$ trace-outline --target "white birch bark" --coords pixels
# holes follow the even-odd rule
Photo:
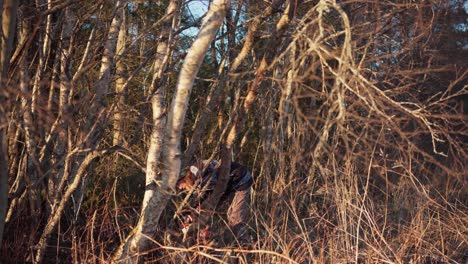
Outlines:
[[[68,103],[68,96],[71,84],[70,85],[71,77],[71,73],[70,69],[71,65],[71,53],[72,45],[71,40],[73,32],[73,28],[77,19],[71,7],[67,7],[65,11],[65,23],[62,29],[60,40],[61,44],[61,48],[60,52],[61,56],[60,61],[60,80],[59,91],[60,89],[59,98],[59,116],[66,120],[63,115],[67,113]],[[60,139],[66,141],[66,136]]]
[[[126,33],[127,29],[126,26],[125,11],[126,10],[122,9],[122,22],[121,24],[117,42],[116,53],[117,62],[116,63],[116,72],[117,78],[115,84],[115,89],[117,97],[117,108],[113,118],[113,145],[117,145],[122,143],[123,119],[123,114],[122,116],[123,109],[126,103],[126,90],[124,86],[126,81],[125,74],[125,66],[123,62],[123,56],[125,49]]]
[[[292,119],[290,102],[293,92],[294,82],[297,71],[295,59],[296,53],[296,46],[292,45],[291,49],[290,58],[290,69],[287,74],[287,80],[285,89],[282,92],[281,98],[279,104],[278,113],[279,111],[279,119],[280,133],[279,138],[280,136],[280,142],[283,143],[286,136],[285,137],[285,132],[288,138],[291,136],[292,130]]]
[[[92,46],[93,45],[94,45],[96,34],[96,27],[93,27],[88,38],[88,39],[85,50],[84,49],[83,55],[81,61],[76,70],[72,78],[72,83],[76,83],[86,70],[88,70],[91,65],[93,64],[85,66],[89,61],[91,56]]]
[[[60,36],[60,60],[59,106],[57,120],[59,125],[56,127],[60,128],[57,131],[58,140],[54,147],[55,149],[52,159],[54,163],[61,159],[65,154],[67,148],[68,126],[68,107],[68,94],[70,93],[71,83],[71,74],[70,70],[71,62],[71,55],[72,45],[71,41],[74,25],[77,19],[71,7],[67,7],[65,11],[65,21]],[[52,175],[49,179],[49,193],[50,197],[57,197],[57,185],[67,172],[65,172],[63,164],[59,163],[56,170],[58,172],[56,175]]]
[[[109,89],[111,78],[111,70],[115,63],[115,58],[117,42],[119,33],[123,19],[123,15],[124,9],[127,3],[127,0],[115,0],[115,7],[110,27],[107,33],[107,37],[104,44],[103,55],[101,59],[100,71],[98,80],[93,86],[95,94],[94,102],[91,105],[85,128],[86,138],[83,138],[84,146],[94,150],[100,142],[104,130],[107,124],[107,120],[106,105],[107,107],[106,97]],[[82,183],[77,191],[73,195],[75,215],[78,214],[84,192],[86,188],[86,183]],[[76,165],[71,168],[70,178],[74,178],[84,159],[84,158],[81,154],[77,159]],[[62,178],[63,184],[65,182]]]
[[[32,94],[31,109],[32,113],[36,113],[37,101],[41,94],[41,84],[40,84],[43,79],[46,68],[45,65],[50,56],[51,39],[52,29],[52,14],[47,15],[45,29],[41,37],[42,44],[42,48],[38,48],[39,56],[39,61],[34,79],[33,90]],[[51,0],[47,0],[47,5],[49,10],[52,6]],[[41,1],[40,4],[44,4],[46,1]],[[39,4],[38,2],[36,6]]]
[[[153,168],[147,171],[147,188],[142,207],[142,214],[139,222],[133,233],[123,246],[119,249],[114,260],[123,263],[133,263],[138,258],[138,254],[144,251],[149,247],[151,242],[148,238],[153,237],[161,214],[170,198],[175,192],[175,187],[180,169],[181,160],[180,139],[193,82],[209,46],[214,39],[219,28],[225,16],[227,7],[231,2],[228,0],[214,0],[207,14],[197,37],[186,56],[179,76],[175,94],[168,115],[168,123],[165,128],[164,143],[162,151],[161,164],[161,168],[162,180],[156,189],[156,182],[148,182],[156,171],[152,171],[157,160],[156,153],[148,153],[147,168]],[[158,145],[155,138],[151,137],[151,145]],[[148,187],[153,184],[153,188]]]
[[[60,64],[60,55],[58,52],[54,57],[52,69],[50,85],[49,86],[49,90],[47,106],[47,112],[52,112],[53,108],[53,102],[56,95],[55,94],[55,88],[58,72],[59,74]]]
[[[100,142],[104,130],[107,125],[108,112],[106,98],[110,86],[111,78],[111,71],[115,63],[116,52],[118,37],[123,19],[124,10],[128,0],[116,0],[113,16],[104,46],[103,53],[98,81],[94,84],[95,100],[92,104],[87,119],[87,124],[85,128],[87,135],[84,141],[85,146],[91,149],[95,149]],[[61,197],[61,200],[57,199],[61,204],[64,199],[68,200],[72,197],[74,215],[77,216],[80,210],[87,184],[86,180],[85,173],[77,183],[76,190],[69,196]],[[64,175],[60,185],[64,187],[67,173],[69,174],[70,181],[74,182],[83,163],[85,161],[83,156],[79,155],[75,166],[70,166],[71,170],[70,173],[67,169],[67,164],[65,164]],[[57,213],[62,214],[59,208],[55,208]],[[58,192],[63,192],[63,188],[59,188]],[[71,187],[67,186],[67,193]],[[84,56],[88,55],[85,52]]]
[[[215,0],[212,3],[203,23],[197,38],[192,45],[184,61],[178,80],[175,96],[172,102],[168,118],[168,124],[166,127],[166,143],[163,150],[162,163],[164,167],[163,174],[163,185],[167,184],[167,191],[173,192],[177,180],[180,169],[180,157],[181,153],[180,146],[180,140],[190,95],[194,80],[205,55],[211,43],[214,39],[219,28],[225,16],[227,7],[231,5],[229,0]]]
[[[158,170],[158,164],[164,139],[164,129],[166,122],[165,105],[166,87],[164,86],[157,88],[161,79],[171,51],[170,44],[175,25],[177,11],[180,0],[172,0],[167,7],[159,38],[160,42],[158,43],[155,60],[153,64],[153,75],[151,85],[149,92],[151,96],[152,109],[153,113],[153,126],[150,138],[150,143],[146,166],[146,184],[144,197],[139,222],[132,232],[117,250],[113,258],[113,262],[132,263],[138,258],[138,253],[144,250],[151,244],[147,237],[151,237],[156,231],[159,217],[154,218],[154,212],[162,209],[158,207],[160,203],[155,202]]]
[[[109,89],[111,71],[114,61],[115,54],[118,36],[123,17],[121,10],[123,9],[127,2],[126,0],[117,0],[116,3],[114,16],[111,23],[104,46],[103,55],[101,59],[101,63],[98,81],[93,86],[95,93],[95,100],[91,106],[87,120],[87,125],[86,132],[91,134],[85,141],[85,146],[93,148],[97,142],[103,131],[105,122],[101,116],[100,118],[100,112],[104,107],[106,105],[105,98]]]
[[[122,10],[126,3],[126,0],[116,0],[115,14],[112,20],[110,28],[108,34],[107,39],[104,46],[103,56],[101,60],[100,74],[98,82],[94,86],[96,93],[97,98],[97,102],[101,102],[106,94],[108,90],[110,78],[110,71],[112,66],[114,62],[114,56],[116,48],[118,36],[123,18],[122,14]]]

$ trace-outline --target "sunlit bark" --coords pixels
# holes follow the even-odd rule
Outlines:
[[[162,161],[163,167],[163,181],[161,189],[161,201],[164,206],[167,202],[167,194],[175,193],[175,187],[180,170],[181,162],[180,138],[188,105],[189,97],[195,77],[199,69],[200,65],[224,18],[226,13],[226,9],[230,6],[230,1],[218,0],[214,0],[206,16],[197,38],[192,45],[184,61],[179,77],[175,96],[171,106],[168,118],[168,124],[166,128],[166,139],[163,151]]]
[[[32,92],[31,109],[32,113],[37,114],[38,100],[41,96],[44,91],[42,90],[43,84],[44,75],[46,71],[46,64],[50,56],[51,45],[52,25],[52,15],[47,15],[45,28],[40,37],[41,38],[40,43],[43,46],[40,45],[38,50],[39,54],[37,69],[34,78],[34,82]],[[52,7],[51,0],[47,0],[47,7],[50,8]],[[35,4],[37,4],[36,8],[46,2],[45,0]]]
[[[225,16],[226,9],[230,2],[223,0],[215,0],[210,7],[196,39],[192,45],[185,59],[179,76],[175,94],[169,111],[167,124],[164,133],[164,143],[161,155],[161,170],[162,178],[159,182],[154,181],[156,171],[152,167],[157,158],[154,148],[148,155],[147,165],[150,171],[147,175],[147,184],[144,201],[142,207],[143,212],[141,216],[132,240],[127,242],[128,245],[121,248],[125,253],[120,255],[118,259],[122,262],[127,263],[132,263],[134,259],[138,257],[137,253],[145,250],[151,243],[147,237],[152,237],[157,226],[158,221],[164,208],[171,197],[175,192],[175,186],[180,169],[180,159],[181,153],[180,146],[181,132],[184,122],[190,94],[195,77],[197,73],[209,46],[215,37],[218,30]],[[160,142],[157,142],[157,138],[152,136],[150,145],[160,146]]]
[[[29,53],[26,51],[20,59],[20,89],[22,94],[21,103],[21,111],[23,115],[23,126],[26,145],[27,161],[27,169],[24,176],[30,192],[28,196],[31,216],[32,215],[37,218],[40,214],[40,199],[38,187],[33,184],[36,182],[37,178],[41,176],[42,170],[37,157],[37,147],[35,125],[33,118],[30,95],[32,91],[30,88],[29,57]],[[24,42],[31,32],[29,22],[24,16],[23,19],[19,22],[21,31],[19,33],[19,42]],[[25,17],[27,6],[22,6],[21,12]]]
[[[120,29],[118,36],[116,51],[116,74],[115,89],[117,97],[116,98],[117,102],[116,111],[113,117],[113,145],[118,145],[122,143],[124,126],[123,121],[123,113],[126,102],[126,97],[127,93],[124,85],[126,81],[126,68],[123,59],[123,55],[125,52],[126,44],[125,46],[127,31],[125,15],[125,11],[126,10],[122,9],[122,16],[123,20],[121,24]]]
[[[159,41],[156,51],[156,57],[153,66],[153,75],[149,93],[151,99],[153,122],[153,127],[151,131],[148,153],[146,164],[146,182],[144,198],[142,204],[141,213],[138,224],[123,242],[116,251],[113,257],[113,262],[132,263],[138,258],[138,254],[148,248],[151,243],[149,239],[155,234],[158,224],[160,212],[164,208],[157,199],[157,187],[160,183],[157,178],[158,174],[159,161],[162,149],[164,138],[164,128],[166,124],[166,119],[165,100],[167,87],[164,85],[159,86],[165,68],[171,51],[170,46],[180,3],[180,0],[173,0],[168,5],[159,37]]]
[[[63,158],[68,147],[68,126],[70,118],[68,109],[69,109],[68,97],[71,92],[71,62],[72,64],[71,52],[73,48],[72,38],[73,28],[77,19],[71,7],[67,7],[64,13],[65,22],[61,31],[60,38],[60,63],[59,86],[59,92],[58,96],[59,102],[57,120],[57,130],[53,132],[59,140],[57,142],[54,146],[54,153],[52,157],[54,163]],[[63,179],[68,177],[68,171],[63,168],[67,167],[61,163],[57,163],[59,164],[56,170],[56,173],[49,178],[49,193],[50,197],[53,197],[52,201],[58,199],[58,185]]]

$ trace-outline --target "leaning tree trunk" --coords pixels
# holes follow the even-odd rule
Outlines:
[[[7,125],[5,99],[2,94],[6,93],[7,75],[9,67],[9,63],[13,42],[16,20],[16,14],[18,5],[18,1],[14,0],[5,0],[0,7],[3,8],[2,13],[2,25],[0,39],[0,83],[0,245],[2,240],[8,200],[8,168],[7,135],[6,131]]]
[[[146,236],[156,233],[157,221],[154,220],[152,212],[156,210],[153,206],[155,204],[152,200],[155,194],[156,189],[157,171],[158,162],[160,157],[164,136],[164,129],[166,122],[165,106],[166,86],[164,85],[159,86],[169,57],[171,52],[171,42],[180,2],[179,0],[172,0],[167,7],[165,16],[162,22],[161,34],[159,36],[159,41],[156,52],[156,57],[153,66],[153,75],[149,91],[148,93],[152,104],[153,126],[151,134],[146,166],[146,184],[141,215],[138,223],[131,233],[119,247],[113,257],[113,262],[133,263],[138,257],[138,253],[144,250],[149,246],[149,242]]]
[[[196,39],[192,45],[185,59],[179,76],[175,94],[170,109],[168,117],[168,122],[165,128],[164,142],[162,151],[161,166],[162,181],[156,183],[153,179],[155,171],[147,171],[147,183],[144,201],[142,207],[142,214],[139,222],[133,233],[120,248],[115,257],[115,261],[126,263],[134,263],[138,257],[138,253],[145,251],[151,244],[150,238],[154,236],[160,216],[171,196],[175,191],[175,187],[180,169],[181,160],[180,139],[183,126],[188,105],[189,98],[194,81],[204,57],[220,26],[225,16],[226,10],[230,4],[230,0],[214,0],[207,14]],[[155,170],[154,164],[157,160],[156,153],[148,153],[147,168],[151,168]],[[152,136],[150,146],[160,144],[160,142],[156,142],[156,138]]]

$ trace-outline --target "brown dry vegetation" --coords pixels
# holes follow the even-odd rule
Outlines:
[[[231,131],[237,131],[231,156],[251,169],[254,178],[249,229],[253,244],[241,248],[230,236],[222,209],[210,221],[214,240],[182,242],[175,209],[184,197],[175,196],[163,211],[156,234],[151,234],[152,247],[139,255],[148,263],[468,263],[468,176],[466,172],[467,154],[467,10],[460,1],[443,0],[425,1],[318,1],[233,1],[226,19],[201,66],[192,90],[181,142],[182,150],[194,148],[182,158],[184,164],[196,159],[219,157]],[[145,186],[145,166],[153,121],[151,114],[150,87],[156,44],[166,40],[160,37],[162,20],[168,1],[132,1],[125,7],[127,32],[125,53],[114,56],[114,63],[122,61],[127,90],[113,92],[118,75],[114,69],[110,71],[109,90],[102,94],[98,92],[99,67],[114,9],[110,1],[46,5],[41,1],[21,1],[18,10],[18,23],[11,64],[0,89],[0,127],[6,141],[2,155],[8,155],[8,210],[0,253],[0,263],[33,262],[41,237],[47,237],[43,263],[106,263],[138,223]],[[199,26],[186,5],[177,15],[172,26],[170,55],[163,77],[158,77],[158,87],[165,87],[168,108],[172,99],[182,61],[195,37],[180,28]],[[71,43],[56,43],[66,27],[65,10],[78,15],[70,32]],[[20,21],[34,22],[37,32],[22,45]],[[51,16],[53,44],[43,51],[47,15]],[[111,119],[120,112],[122,138],[116,142]],[[91,51],[84,63],[86,73],[72,78],[84,56],[88,38]],[[69,50],[70,67],[62,69],[60,55]],[[55,215],[60,215],[50,235],[43,236]],[[66,93],[68,104],[61,110],[61,93]],[[60,200],[65,198],[63,212],[57,213]],[[79,186],[67,196],[77,178]],[[206,124],[200,121],[208,108]],[[197,140],[195,134],[200,126],[202,132]],[[253,105],[245,105],[252,95]]]

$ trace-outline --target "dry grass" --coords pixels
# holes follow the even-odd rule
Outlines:
[[[223,233],[228,232],[224,214],[216,215],[213,224],[214,241],[199,243],[183,243],[176,233],[167,231],[177,227],[170,207],[162,220],[160,232],[154,239],[154,248],[141,257],[148,263],[468,263],[468,189],[466,168],[467,132],[466,120],[467,73],[466,65],[456,66],[437,58],[451,54],[428,54],[439,47],[443,37],[430,30],[436,21],[444,16],[443,12],[435,13],[431,19],[418,19],[417,24],[393,25],[396,17],[416,17],[429,6],[408,4],[366,5],[369,17],[348,17],[341,6],[322,0],[312,8],[301,13],[291,27],[290,37],[269,69],[272,75],[265,83],[255,112],[250,121],[252,129],[239,157],[251,169],[255,179],[249,228],[252,239],[252,245],[241,247],[234,241],[225,241]],[[104,177],[96,180],[91,187],[98,191],[88,193],[88,200],[74,230],[60,230],[48,259],[68,263],[73,259],[85,263],[107,263],[113,251],[138,219],[139,202],[132,188],[126,191]],[[9,228],[8,246],[2,247],[2,255],[11,257],[4,262],[22,258],[10,252],[19,252],[31,245],[23,237],[23,230]],[[116,172],[139,171],[126,163],[119,164],[124,168],[105,168],[109,160],[103,159],[96,171],[115,176]],[[203,142],[214,142],[199,152],[210,154],[221,132],[211,128]],[[417,29],[409,40],[396,43],[394,35],[413,28]],[[14,217],[11,222],[20,227],[30,227],[27,222]],[[138,147],[139,158],[144,161],[144,147]],[[144,176],[135,174],[133,180],[142,182]],[[380,19],[380,23],[369,23],[370,19]],[[242,81],[230,85],[242,88]],[[70,220],[65,218],[63,225],[68,226]],[[418,55],[415,47],[423,49]]]

